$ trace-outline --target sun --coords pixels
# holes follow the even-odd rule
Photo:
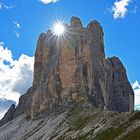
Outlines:
[[[56,22],[53,27],[53,34],[57,36],[60,36],[64,34],[65,32],[65,28],[64,24],[60,22]]]

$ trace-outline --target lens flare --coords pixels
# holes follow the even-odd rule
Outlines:
[[[54,24],[53,30],[53,34],[57,36],[60,36],[64,34],[65,30],[64,24],[60,22],[58,22]]]

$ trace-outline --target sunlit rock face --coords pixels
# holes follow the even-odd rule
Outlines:
[[[31,113],[33,116],[46,109],[46,108],[50,108],[67,103],[86,101],[91,103],[94,106],[101,109],[105,108],[107,103],[106,98],[106,67],[104,50],[103,33],[102,28],[97,21],[93,21],[88,24],[87,28],[84,28],[79,18],[73,17],[71,19],[70,26],[66,26],[66,35],[62,37],[56,38],[58,37],[53,36],[51,32],[45,34],[41,34],[38,41],[35,56],[35,66],[33,87],[36,89],[34,93],[33,98]]]
[[[82,24],[79,18],[75,17],[71,17],[70,25],[65,25],[65,34],[61,36],[55,36],[50,29],[47,33],[42,33],[39,37],[35,53],[34,74],[33,86],[29,89],[27,93],[20,98],[19,103],[16,109],[14,117],[16,117],[22,114],[26,114],[34,118],[44,111],[60,106],[76,103],[86,102],[96,108],[103,110],[120,111],[118,112],[132,111],[134,104],[134,94],[130,84],[127,78],[126,71],[123,65],[119,59],[115,57],[111,58],[105,59],[104,44],[104,35],[103,30],[100,24],[97,20],[91,21],[85,29]]]
[[[112,58],[105,60],[104,45],[104,35],[103,30],[100,24],[96,21],[91,21],[86,28],[84,28],[80,19],[76,17],[72,17],[69,26],[66,26],[66,32],[65,36],[59,37],[54,36],[49,30],[46,34],[41,34],[38,40],[37,47],[35,55],[35,62],[34,77],[33,86],[35,90],[32,100],[31,115],[33,118],[41,112],[45,110],[65,104],[83,102],[87,102],[91,104],[91,105],[100,109],[106,109],[114,111],[128,111],[133,110],[133,91],[127,79],[125,69],[119,59]],[[109,63],[109,60],[114,63],[114,65]],[[114,80],[112,75],[115,75]]]

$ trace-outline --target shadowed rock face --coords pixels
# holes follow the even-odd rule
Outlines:
[[[130,84],[129,83],[127,78],[126,71],[120,60],[116,57],[110,58],[105,59],[104,46],[104,34],[101,26],[96,20],[90,22],[86,28],[84,28],[80,19],[76,17],[72,17],[70,24],[66,26],[65,36],[58,37],[54,35],[49,29],[47,33],[42,33],[39,37],[35,54],[34,75],[33,86],[28,90],[26,94],[21,97],[18,105],[15,112],[14,117],[16,117],[22,114],[27,114],[34,118],[40,113],[46,110],[62,105],[67,105],[70,103],[76,103],[85,102],[89,103],[93,106],[100,109],[105,109],[115,111],[132,111],[134,104],[134,94]]]
[[[0,121],[0,126],[1,126],[12,120],[15,112],[15,105],[13,103],[11,106],[4,116]]]
[[[108,58],[106,59],[107,69],[107,90],[108,106],[107,104],[108,110],[117,111],[121,112],[130,111],[134,110],[134,97],[132,88],[127,78],[126,71],[123,65],[119,59],[120,58],[114,57],[110,58]]]
[[[15,118],[20,115],[21,115],[25,113],[28,115],[30,115],[30,112],[32,104],[32,100],[33,94],[34,92],[32,87],[30,88],[29,88],[27,92],[25,93],[27,94],[23,94],[19,99],[19,103],[15,110],[14,117]]]

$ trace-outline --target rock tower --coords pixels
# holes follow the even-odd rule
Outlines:
[[[34,118],[42,112],[48,109],[52,109],[58,106],[68,105],[74,103],[86,102],[90,104],[94,107],[103,110],[117,111],[119,112],[134,111],[134,93],[129,82],[127,77],[125,68],[121,62],[118,57],[105,58],[104,45],[104,35],[103,30],[99,22],[95,20],[91,21],[85,28],[79,18],[75,17],[71,17],[70,25],[65,25],[66,30],[64,36],[55,36],[50,29],[47,33],[43,33],[39,36],[35,53],[34,72],[33,86],[25,94],[20,97],[18,106],[14,110],[12,105],[12,114],[10,113],[10,120],[24,113],[31,116],[31,118]],[[2,120],[9,117],[6,117],[7,113]]]

